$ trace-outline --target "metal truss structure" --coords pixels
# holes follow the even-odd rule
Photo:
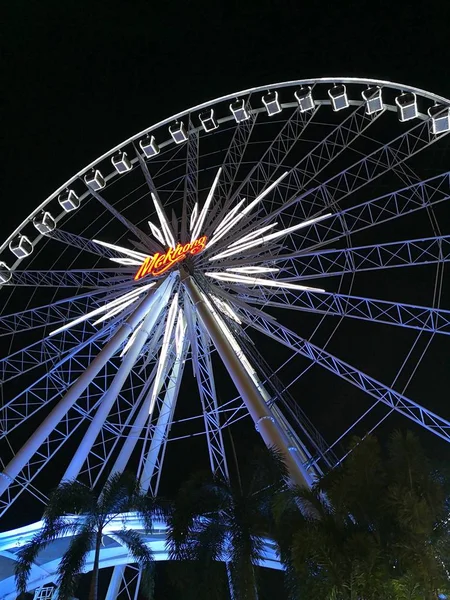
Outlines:
[[[421,367],[450,333],[450,309],[443,293],[444,276],[450,259],[448,142],[450,101],[408,86],[366,79],[330,78],[290,82],[247,90],[189,109],[137,134],[94,161],[33,210],[0,247],[0,282],[3,306],[0,318],[0,514],[5,524],[25,499],[44,506],[54,464],[53,484],[75,478],[97,489],[108,475],[133,467],[147,493],[155,495],[164,487],[166,456],[175,446],[188,448],[191,438],[204,439],[206,461],[214,473],[229,479],[227,430],[249,415],[266,446],[276,446],[283,454],[292,482],[309,487],[321,473],[338,465],[344,454],[337,443],[326,442],[327,418],[314,425],[307,415],[321,399],[325,413],[329,394],[319,373],[326,371],[368,401],[364,407],[356,403],[342,424],[344,433],[374,430],[364,419],[378,405],[450,442],[450,415],[438,416],[419,395],[430,375]],[[114,567],[105,598],[137,598],[141,576],[114,535],[113,521],[101,554],[101,567]],[[0,534],[0,600],[14,599],[13,570],[16,550],[41,526],[37,523]],[[67,541],[62,539],[49,548],[48,562],[34,567],[29,581],[37,600],[50,600],[56,569]],[[142,532],[158,560],[166,560],[164,522],[148,533],[129,515],[130,527]],[[264,566],[279,568],[273,544],[267,539]],[[224,369],[232,382],[224,384]]]

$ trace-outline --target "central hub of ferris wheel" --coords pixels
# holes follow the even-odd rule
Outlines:
[[[151,257],[146,258],[133,279],[137,280],[141,279],[147,275],[158,276],[163,274],[168,271],[177,263],[183,261],[190,255],[197,255],[205,249],[207,238],[205,235],[187,244],[178,243],[175,248],[169,248],[166,253],[156,253]]]

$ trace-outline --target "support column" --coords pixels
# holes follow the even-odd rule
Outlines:
[[[131,346],[125,355],[122,363],[113,379],[110,386],[103,396],[100,405],[72,459],[63,477],[63,480],[71,480],[77,477],[81,468],[89,453],[115,401],[137,360],[141,351],[164,307],[162,303],[157,306],[148,305],[149,311],[144,320]],[[153,295],[153,302],[155,301],[157,294]]]
[[[114,335],[90,364],[87,368],[74,383],[63,397],[39,426],[25,444],[8,464],[0,477],[0,495],[7,490],[17,476],[30,460],[40,447],[50,435],[55,427],[87,388],[92,381],[134,330],[147,313],[153,300],[153,294],[158,286],[156,284],[143,299],[132,314],[118,329]]]
[[[310,477],[297,454],[296,449],[291,452],[289,441],[278,425],[269,408],[224,333],[215,315],[205,302],[195,281],[187,273],[182,273],[182,281],[203,323],[245,404],[256,427],[267,447],[274,447],[282,453],[291,478],[293,483],[304,487],[310,487]],[[223,323],[223,327],[227,326]]]

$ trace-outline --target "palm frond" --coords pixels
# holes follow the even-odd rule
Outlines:
[[[44,512],[44,518],[48,521],[58,518],[65,514],[79,514],[92,512],[95,506],[95,499],[92,489],[83,484],[75,480],[73,481],[67,481],[63,482],[50,493],[48,504]]]
[[[141,535],[137,531],[126,529],[124,529],[114,534],[118,539],[124,543],[134,560],[139,566],[141,570],[141,583],[142,589],[148,598],[152,598],[154,590],[154,557],[152,551],[145,543]]]
[[[139,481],[131,473],[125,472],[113,474],[105,483],[98,502],[99,510],[103,516],[113,515],[134,510],[134,499],[141,493]]]
[[[61,600],[68,600],[74,596],[76,588],[77,581],[85,566],[87,555],[92,548],[95,540],[96,531],[87,526],[79,531],[71,540],[70,544],[67,550],[63,555],[57,570],[58,576],[57,585],[58,583],[58,598]]]
[[[29,543],[22,547],[16,555],[17,559],[15,566],[15,577],[16,587],[19,593],[25,593],[28,580],[34,563],[39,553],[47,547],[51,543],[59,537],[65,534],[76,530],[77,524],[60,517],[49,521],[45,520],[41,530],[31,539]]]

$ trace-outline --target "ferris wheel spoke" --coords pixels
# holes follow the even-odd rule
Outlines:
[[[69,288],[73,287],[80,288],[82,287],[87,288],[110,287],[130,282],[130,274],[133,272],[126,268],[122,269],[91,269],[55,270],[15,270],[11,272],[11,279],[5,284],[11,286]]]
[[[92,333],[92,326],[85,321],[82,322],[73,327],[63,330],[58,339],[48,336],[33,343],[10,354],[4,358],[0,359],[0,378],[3,384],[16,377],[21,376],[37,367],[45,365],[50,369],[52,365],[59,365],[70,356],[75,354],[82,349],[92,340],[107,336],[109,331],[115,326],[116,321],[112,321],[105,327]],[[65,349],[61,353],[61,348]]]
[[[103,206],[120,222],[139,240],[144,247],[154,251],[155,252],[161,251],[161,246],[148,236],[138,227],[130,221],[115,208],[95,190],[90,186],[88,185],[89,192],[96,198],[99,203]]]
[[[198,202],[198,182],[199,160],[199,133],[193,126],[190,115],[189,114],[188,131],[188,138],[186,144],[186,153],[185,172],[183,180],[183,201],[181,223],[180,233],[182,242],[189,240],[189,218]]]
[[[76,453],[66,470],[63,479],[68,480],[74,479],[78,474],[105,422],[116,400],[132,371],[136,363],[161,314],[165,310],[164,300],[171,293],[171,280],[167,279],[149,298],[141,324],[136,328],[122,352],[123,360],[109,388],[102,398],[102,402],[77,449]],[[134,396],[134,388],[131,395]],[[141,377],[135,373],[136,376]]]
[[[450,236],[439,236],[427,238],[347,248],[339,250],[322,250],[300,254],[281,254],[270,258],[271,263],[279,269],[285,281],[317,278],[334,275],[339,276],[345,273],[354,273],[358,271],[378,270],[434,263],[445,263],[450,261]]]
[[[189,313],[188,326],[191,330],[190,337],[196,340],[196,352],[193,356],[193,366],[201,401],[211,469],[214,474],[228,480],[229,476],[221,427],[219,407],[216,392],[215,381],[211,358],[209,336],[204,330],[196,315],[191,303],[189,302],[186,309]]]
[[[280,130],[260,157],[257,163],[253,166],[234,192],[228,193],[227,200],[224,206],[224,211],[228,210],[238,197],[244,197],[248,198],[255,197],[260,194],[274,176],[276,172],[286,159],[293,148],[304,134],[308,126],[313,120],[319,109],[317,105],[312,111],[304,112],[294,109],[290,116],[282,126]]]
[[[277,216],[287,219],[291,222],[303,217],[302,205],[305,201],[315,207],[319,206],[330,208],[339,202],[413,156],[440,140],[442,136],[436,136],[432,134],[428,121],[423,121],[409,130],[370,154],[364,157],[341,172],[320,185],[293,198],[270,215],[271,220]]]
[[[121,254],[112,248],[101,245],[92,240],[76,234],[58,228],[46,234],[47,237],[62,243],[62,244],[87,252],[97,255],[99,257],[111,259],[112,258],[121,258]]]
[[[0,479],[0,494],[4,493],[13,482],[16,477],[39,450],[56,426],[62,420],[99,373],[129,336],[130,330],[134,330],[145,316],[154,299],[155,289],[152,289],[130,316],[116,331],[94,360],[90,364],[37,428],[28,440],[26,445],[22,447],[20,452],[13,457],[6,466]]]
[[[44,305],[5,315],[0,315],[0,337],[24,331],[29,331],[50,325],[54,325],[74,319],[82,315],[99,306],[99,302],[112,300],[117,297],[117,292],[112,294],[109,290],[101,289],[97,289],[85,293],[72,296]]]
[[[291,330],[277,323],[266,321],[260,318],[251,317],[245,320],[250,326],[321,366],[357,387],[374,398],[448,442],[450,442],[450,422],[432,412],[359,370],[329,353],[323,349],[302,338]]]
[[[298,195],[299,191],[309,187],[312,183],[317,181],[317,177],[324,168],[328,166],[337,158],[380,117],[381,113],[377,113],[373,115],[367,115],[363,106],[358,106],[350,115],[334,128],[332,132],[322,140],[290,170],[287,175],[274,191],[272,195],[272,201],[263,206],[259,222],[263,225],[280,213],[285,206],[289,206]],[[310,199],[305,193],[302,197],[302,202],[297,205],[302,219],[306,219],[317,212],[318,208],[328,207],[327,200],[317,205],[316,198]]]
[[[249,97],[245,104],[245,108],[250,118],[238,123],[235,128],[222,165],[222,175],[218,184],[218,194],[220,198],[224,198],[223,210],[226,211],[230,205],[232,192],[240,168],[254,129],[258,114],[257,112],[252,110]],[[207,229],[215,215],[211,214],[209,219],[205,224]]]
[[[367,201],[353,207],[338,212],[301,230],[301,234],[290,237],[295,251],[288,256],[294,259],[323,246],[338,241],[348,234],[353,234],[390,221],[411,213],[437,205],[450,199],[450,171],[401,189]],[[259,260],[269,260],[269,255],[261,250]],[[232,266],[234,263],[225,261],[220,263],[225,267]]]
[[[138,471],[140,481],[143,489],[154,496],[158,494],[165,454],[182,379],[189,346],[188,338],[184,337],[177,350],[175,344],[172,346],[165,369],[165,376],[159,380],[159,389],[157,393],[154,412],[158,415],[154,425],[148,420]],[[148,417],[152,398],[150,394],[148,404],[146,408],[146,416]]]
[[[113,457],[117,452],[121,444],[123,445],[129,433],[135,446],[141,433],[137,431],[136,421],[133,421],[148,397],[156,369],[146,369],[143,373],[136,368],[135,372],[131,372],[126,386],[121,389],[114,401],[107,419],[101,427],[85,458],[81,457],[71,475],[93,487],[100,482],[105,472],[112,473],[119,472],[111,462]],[[120,471],[124,471],[125,465]],[[67,478],[67,472],[63,478]]]
[[[10,367],[9,380],[31,369],[35,366],[46,365],[46,372],[17,394],[2,404],[0,411],[2,422],[2,431],[0,438],[6,435],[43,407],[60,397],[61,392],[65,390],[85,371],[87,366],[101,350],[100,343],[104,337],[106,342],[114,330],[117,320],[79,344],[60,358],[60,345],[52,350],[49,346],[41,356],[41,361],[37,363],[40,355],[36,352],[36,356],[23,354],[14,357],[15,361]],[[1,366],[6,373],[6,366]],[[4,385],[7,383],[5,376]]]
[[[282,300],[267,299],[263,302],[267,306],[324,314],[331,316],[340,316],[409,328],[441,334],[450,335],[450,311],[441,309],[413,305],[334,293],[322,292],[318,293],[308,290],[300,290],[293,292],[288,289],[283,289],[273,294],[272,298],[282,296]],[[247,299],[248,302],[262,302],[257,300]]]

